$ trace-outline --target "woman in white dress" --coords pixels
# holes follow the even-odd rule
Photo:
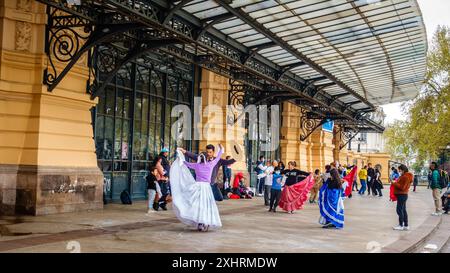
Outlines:
[[[224,151],[223,147],[219,144],[220,149],[215,159],[207,162],[203,155],[198,157],[197,163],[192,163],[186,162],[183,153],[177,149],[177,157],[170,171],[172,198],[174,211],[178,219],[184,224],[195,227],[200,231],[208,231],[209,228],[220,228],[222,225],[218,209],[210,186],[211,174],[215,165],[218,163]],[[195,180],[188,168],[195,170]]]

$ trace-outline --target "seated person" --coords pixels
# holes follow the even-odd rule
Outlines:
[[[239,196],[241,198],[251,199],[253,195],[253,193],[249,188],[245,186],[244,181],[245,180],[244,175],[240,172],[236,174],[233,184],[232,193]]]

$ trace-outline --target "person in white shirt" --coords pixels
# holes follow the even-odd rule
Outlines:
[[[271,188],[273,181],[273,173],[275,168],[278,167],[278,163],[275,159],[272,163],[268,162],[265,172],[266,176],[265,175],[264,194],[264,200],[265,206],[269,206],[270,200],[270,196]]]
[[[255,195],[260,197],[263,196],[264,185],[264,181],[266,176],[265,170],[267,169],[267,165],[264,165],[270,163],[270,161],[265,162],[264,157],[260,157],[260,161],[257,162],[257,168],[256,166],[257,176],[257,181],[256,190],[255,193],[257,194]]]

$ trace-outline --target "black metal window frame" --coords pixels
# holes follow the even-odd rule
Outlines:
[[[192,108],[195,81],[193,77],[185,79],[176,73],[171,73],[166,70],[156,68],[158,64],[146,64],[135,62],[130,62],[124,66],[114,78],[114,81],[107,85],[105,91],[99,98],[99,103],[96,108],[94,118],[94,135],[99,166],[110,183],[109,191],[105,194],[107,199],[115,201],[119,199],[120,193],[116,188],[129,190],[134,200],[146,198],[145,183],[142,178],[146,173],[150,164],[163,146],[170,149],[170,156],[174,156],[174,151],[177,146],[173,141],[170,134],[170,129],[174,118],[170,118],[170,110],[176,104],[183,104]],[[148,71],[147,80],[142,79],[145,85],[139,84],[140,69]],[[109,140],[110,151],[105,153],[102,145],[105,145],[105,140]],[[168,82],[170,77],[175,81],[175,86],[170,90]],[[181,99],[179,86],[184,85],[185,96]],[[193,146],[191,141],[185,141],[184,146],[189,149]],[[175,96],[167,95],[171,91]],[[148,99],[144,104],[144,97]],[[146,104],[147,109],[141,107]],[[117,184],[120,180],[122,185]],[[101,81],[103,76],[99,75]],[[124,99],[126,95],[128,99]]]

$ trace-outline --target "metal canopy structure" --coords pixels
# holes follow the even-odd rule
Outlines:
[[[152,0],[81,0],[80,6],[54,0],[37,0],[48,5],[49,16],[47,50],[50,64],[43,78],[51,91],[84,53],[88,52],[92,77],[88,89],[94,97],[103,91],[104,86],[123,65],[130,60],[145,61],[147,52],[156,51],[165,56],[187,64],[195,64],[227,77],[238,85],[229,91],[245,92],[245,96],[267,102],[293,101],[308,110],[309,118],[320,122],[331,119],[352,131],[381,132],[385,130],[380,122],[371,119],[377,105],[410,99],[418,93],[425,71],[427,46],[425,29],[417,2],[413,0],[299,0],[188,0],[174,1]],[[94,75],[98,70],[112,74],[100,86]],[[55,61],[66,63],[66,68],[59,72],[55,65]]]

